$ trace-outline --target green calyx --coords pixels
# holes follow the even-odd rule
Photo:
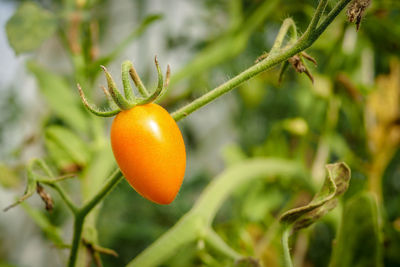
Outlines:
[[[119,91],[111,75],[105,67],[101,66],[105,74],[107,82],[108,88],[101,87],[109,102],[109,109],[102,109],[94,104],[88,102],[80,85],[77,85],[82,102],[89,111],[98,116],[103,117],[109,117],[114,116],[122,110],[127,110],[139,105],[143,105],[155,101],[166,89],[168,85],[170,76],[170,67],[168,64],[165,81],[158,62],[157,57],[155,57],[155,64],[158,76],[158,81],[156,89],[151,93],[146,89],[136,71],[131,61],[124,61],[122,64],[122,80],[124,91],[124,95]],[[130,83],[129,77],[132,79],[139,92],[140,96],[136,96]]]

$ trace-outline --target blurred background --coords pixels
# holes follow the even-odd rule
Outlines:
[[[345,161],[353,171],[350,186],[338,207],[313,226],[295,235],[291,243],[294,266],[328,266],[345,203],[360,192],[369,192],[375,197],[378,213],[374,215],[379,226],[379,242],[372,244],[373,254],[365,244],[368,232],[356,236],[353,257],[368,257],[376,254],[383,266],[400,266],[400,2],[395,0],[372,1],[358,32],[342,12],[307,52],[316,59],[318,65],[306,65],[314,78],[313,84],[307,75],[298,73],[290,66],[279,83],[279,66],[259,75],[179,122],[186,143],[188,164],[183,185],[177,198],[170,206],[160,206],[143,199],[124,181],[107,197],[102,205],[89,220],[100,245],[117,251],[120,256],[102,255],[103,266],[123,266],[153,242],[191,208],[202,191],[213,178],[225,169],[248,158],[263,157],[287,158],[302,164],[309,170],[309,180],[317,187],[321,185],[325,176],[325,163]],[[168,92],[160,103],[171,112],[233,77],[253,64],[259,56],[270,49],[283,20],[292,16],[300,33],[304,32],[314,11],[316,1],[263,0],[119,0],[66,0],[20,1],[2,0],[0,6],[0,206],[4,208],[24,193],[26,179],[26,165],[32,157],[43,157],[57,173],[80,173],[79,178],[67,180],[62,184],[76,202],[83,201],[103,182],[115,166],[108,139],[111,120],[98,118],[86,111],[79,99],[76,83],[80,83],[91,100],[99,104],[106,104],[99,86],[106,83],[98,65],[107,66],[120,87],[120,64],[127,59],[132,60],[144,83],[149,86],[156,85],[156,72],[152,63],[156,54],[163,69],[170,63],[172,75]],[[279,236],[276,225],[279,214],[291,207],[310,201],[313,194],[298,183],[284,184],[277,179],[274,183],[257,180],[236,190],[219,212],[213,224],[218,234],[235,250],[258,259],[266,266],[280,266]],[[34,195],[26,203],[0,214],[0,266],[65,266],[69,251],[59,247],[71,240],[73,218],[57,194],[49,189],[55,203],[54,211],[47,213],[39,197]],[[210,249],[192,243],[179,251],[162,266],[231,266],[233,262]]]

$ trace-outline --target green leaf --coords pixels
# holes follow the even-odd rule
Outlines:
[[[289,210],[280,217],[280,222],[289,226],[292,226],[294,230],[298,230],[307,227],[331,210],[337,205],[337,198],[347,190],[351,176],[351,172],[348,166],[344,163],[327,164],[326,167],[328,174],[320,191],[319,191],[308,205]]]
[[[340,225],[330,264],[329,267],[375,267],[382,266],[381,249],[378,226],[377,204],[374,198],[370,193],[364,192],[353,197],[345,204],[343,212],[341,225]]]
[[[50,140],[54,143],[50,145],[55,145],[64,152],[63,156],[64,158],[66,154],[76,164],[80,166],[86,166],[90,158],[89,148],[81,139],[81,138],[71,131],[64,127],[58,126],[51,126],[45,129],[45,134],[46,140]]]
[[[57,27],[57,20],[54,14],[32,2],[25,2],[17,9],[15,13],[8,21],[6,25],[6,30],[8,39],[11,46],[14,50],[16,54],[32,51],[36,49],[47,39],[53,35]]]
[[[31,61],[26,64],[28,68],[36,77],[41,94],[42,93],[51,109],[54,113],[57,116],[74,129],[79,132],[87,132],[88,130],[86,114],[79,99],[77,91],[66,82],[61,76],[54,74]]]
[[[33,220],[40,229],[45,233],[46,237],[50,240],[58,247],[63,248],[68,246],[63,242],[60,232],[60,229],[52,224],[45,214],[36,209],[32,208],[31,206],[26,203],[22,203],[21,205],[27,213]]]

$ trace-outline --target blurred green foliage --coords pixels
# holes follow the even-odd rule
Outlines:
[[[330,266],[382,266],[381,255],[381,249],[379,246],[380,235],[378,226],[377,207],[374,197],[371,194],[363,193],[355,196],[346,203],[343,210],[342,220],[337,237],[337,241],[334,245],[334,250]]]
[[[342,13],[307,52],[317,60],[318,66],[308,66],[316,80],[313,85],[304,74],[299,74],[290,68],[278,83],[279,68],[272,69],[250,80],[228,95],[204,108],[212,108],[213,114],[200,110],[198,117],[189,117],[180,124],[187,145],[189,168],[177,199],[170,206],[159,206],[139,197],[125,181],[120,184],[88,220],[84,234],[90,241],[115,250],[120,256],[102,255],[104,266],[123,266],[170,228],[191,208],[206,185],[224,168],[253,157],[278,157],[297,161],[309,170],[311,182],[316,189],[322,185],[325,163],[345,161],[353,172],[350,185],[338,208],[311,227],[294,235],[290,243],[294,262],[302,266],[356,266],[364,262],[378,267],[382,258],[384,266],[400,266],[400,4],[394,0],[373,1],[357,33]],[[169,13],[155,15],[148,11],[152,5],[163,5],[162,1],[130,1],[122,20],[135,25],[104,53],[103,49],[111,32],[119,31],[116,19],[107,15],[114,1],[79,1],[16,1],[21,5],[6,26],[9,42],[16,54],[32,51],[27,62],[27,69],[36,80],[39,93],[45,101],[48,113],[33,123],[38,124],[39,137],[31,141],[45,150],[46,159],[59,174],[77,172],[81,178],[66,182],[65,188],[77,199],[85,201],[98,189],[112,170],[114,163],[107,137],[108,122],[97,118],[86,112],[79,100],[74,84],[81,83],[90,97],[96,98],[97,76],[100,70],[98,64],[119,63],[120,55],[139,48],[129,45],[154,36],[163,57],[185,54],[189,55],[176,69],[173,65],[170,93],[166,95],[161,103],[171,111],[198,97],[251,65],[265,51],[269,50],[283,19],[289,16],[294,19],[300,32],[304,32],[315,6],[315,1],[307,0],[296,1],[222,0],[187,1],[187,4],[198,11],[197,16],[186,24],[196,23],[207,31],[193,41],[189,30],[179,32],[168,28]],[[214,229],[235,251],[258,259],[266,266],[281,266],[280,238],[277,218],[285,211],[308,203],[313,195],[297,184],[286,184],[278,178],[273,184],[259,179],[241,187],[225,202],[214,221]],[[60,206],[61,200],[57,199],[54,214],[42,214],[41,207],[27,202],[24,208],[48,239],[59,245],[70,242],[60,232],[69,231],[66,206]],[[234,262],[199,242],[182,248],[162,266],[232,266]],[[19,194],[23,185],[18,154],[9,155],[9,163],[0,165],[0,185]],[[37,49],[50,38],[58,40],[65,51],[68,73],[54,69]],[[18,103],[13,103],[14,88],[8,99],[7,114],[0,117],[0,130],[18,120]],[[217,139],[212,145],[204,146],[204,137],[194,125],[211,121],[216,118],[224,138],[217,138],[216,129],[207,129],[205,139]],[[3,252],[18,249],[0,245],[0,266],[17,265]],[[220,162],[218,169],[203,165],[207,158]],[[152,61],[137,62],[145,72],[151,68]],[[32,143],[23,143],[19,149],[23,152]],[[0,244],[7,244],[7,240],[1,239]],[[163,29],[150,27],[153,23]],[[76,190],[79,181],[83,186]]]

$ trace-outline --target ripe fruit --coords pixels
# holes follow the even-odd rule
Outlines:
[[[186,164],[186,155],[184,142],[180,131],[175,121],[164,108],[156,104],[151,103],[136,106],[128,110],[121,111],[115,118],[112,124],[111,131],[111,142],[113,153],[120,168],[125,177],[132,187],[141,195],[147,199],[159,204],[169,204],[174,200],[179,190],[183,180]]]

